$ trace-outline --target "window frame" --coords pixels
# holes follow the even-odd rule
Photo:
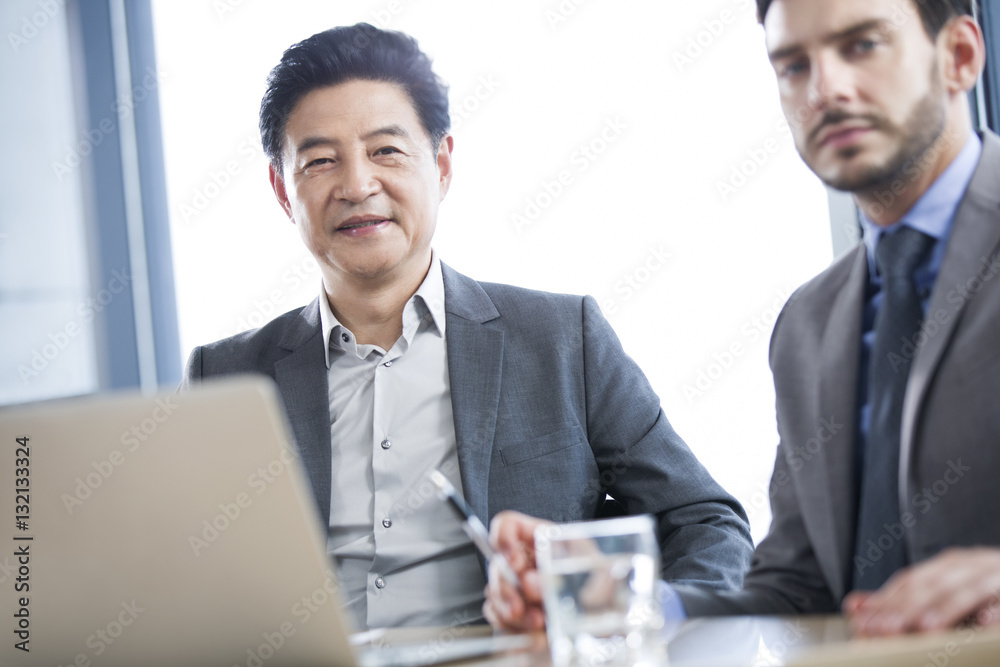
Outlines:
[[[128,274],[127,298],[115,299],[95,317],[96,349],[99,390],[139,388],[150,392],[161,386],[178,384],[181,374],[180,348],[158,93],[159,74],[150,81],[150,73],[157,73],[150,0],[96,0],[86,3],[67,3],[67,17],[74,62],[78,125],[94,128],[109,117],[114,125],[84,163],[84,194],[91,282],[96,288],[110,283],[116,275]],[[122,113],[123,104],[132,108]]]

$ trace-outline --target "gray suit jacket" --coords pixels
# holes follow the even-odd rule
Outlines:
[[[727,595],[682,588],[681,597],[690,615],[737,613],[817,613],[837,611],[850,586],[856,522],[856,458],[858,369],[868,268],[864,245],[857,246],[793,295],[776,324],[770,351],[775,384],[780,442],[770,489],[773,521],[768,535],[757,548],[742,591]],[[916,351],[904,401],[899,488],[901,513],[913,525],[902,533],[897,525],[891,532],[905,540],[910,562],[927,559],[949,546],[1000,545],[1000,286],[1000,139],[987,133],[981,160],[956,215],[944,260],[930,299],[924,332],[928,335]]]
[[[443,265],[447,321],[447,353],[461,480],[469,503],[478,516],[491,518],[501,510],[516,510],[560,522],[590,519],[605,511],[606,493],[614,497],[617,510],[630,514],[649,513],[657,515],[665,578],[715,588],[738,588],[753,550],[743,508],[713,480],[668,422],[648,381],[625,352],[592,298],[541,293],[504,285],[479,283]],[[187,364],[185,383],[213,376],[241,373],[265,374],[276,381],[324,522],[329,523],[331,492],[331,437],[327,382],[318,300],[307,307],[283,314],[262,328],[194,349]]]

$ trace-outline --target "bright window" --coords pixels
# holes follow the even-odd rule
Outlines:
[[[82,175],[79,161],[73,161],[73,149],[81,139],[73,94],[73,71],[67,37],[67,18],[60,5],[43,7],[31,0],[13,0],[0,4],[0,34],[4,34],[4,54],[0,61],[0,76],[7,101],[0,110],[6,159],[0,167],[0,406],[97,391],[98,371],[94,350],[96,309],[109,303],[97,304],[89,283]]]

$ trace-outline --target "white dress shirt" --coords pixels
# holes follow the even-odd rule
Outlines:
[[[354,334],[337,321],[323,292],[320,304],[322,331],[326,343],[332,447],[332,487],[328,551],[337,565],[347,608],[360,628],[454,625],[480,619],[485,580],[474,548],[454,511],[437,497],[427,472],[436,468],[461,490],[447,360],[444,291],[440,262],[435,256],[423,283],[403,308],[403,334],[388,351],[374,345],[358,345]]]

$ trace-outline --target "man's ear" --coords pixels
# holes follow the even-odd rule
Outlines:
[[[438,147],[437,156],[437,164],[440,176],[440,199],[443,200],[449,189],[452,176],[452,162],[453,138],[450,134],[446,134],[442,139]]]
[[[268,169],[270,183],[277,200],[293,224],[295,223],[289,198],[288,198],[283,177],[277,173],[273,164],[269,164]]]
[[[984,67],[985,59],[985,44],[981,28],[971,16],[961,16],[952,19],[944,29],[941,38],[944,51],[943,74],[948,92],[963,93],[974,88]]]

